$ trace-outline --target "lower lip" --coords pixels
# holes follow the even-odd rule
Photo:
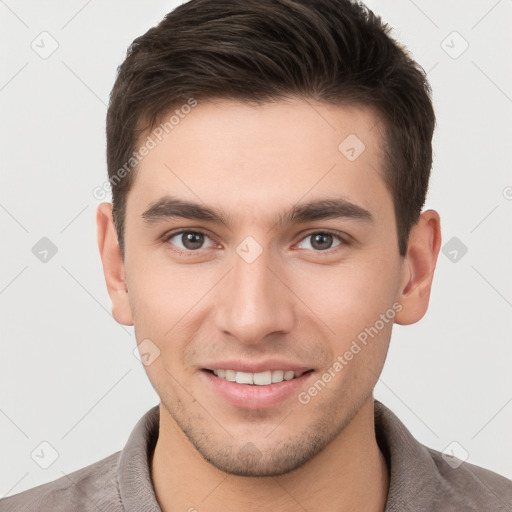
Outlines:
[[[314,372],[310,371],[296,378],[290,380],[263,386],[257,385],[250,385],[233,382],[220,378],[203,369],[201,373],[212,388],[226,400],[236,407],[251,410],[268,409],[282,402],[292,396],[297,396],[299,391]]]

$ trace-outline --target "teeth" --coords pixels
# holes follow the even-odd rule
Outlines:
[[[272,383],[272,377],[271,379],[272,372],[270,371],[264,371],[266,372],[262,372],[253,374],[253,383],[256,385],[268,385]]]
[[[284,376],[284,374],[285,372],[281,370],[274,370],[273,372],[272,370],[272,375],[271,380],[272,378],[272,383],[277,383],[282,381]]]
[[[258,385],[268,385],[281,382],[284,380],[289,380],[301,376],[304,372],[285,371],[281,370],[267,371],[257,373],[241,372],[230,370],[219,369],[212,371],[216,376],[223,379],[241,384]]]
[[[236,372],[236,382],[240,384],[253,384],[253,375],[255,374],[243,372]]]

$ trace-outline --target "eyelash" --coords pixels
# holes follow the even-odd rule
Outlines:
[[[340,244],[332,248],[322,251],[317,251],[313,250],[314,253],[320,255],[331,255],[339,249],[350,244],[349,236],[335,230],[326,229],[322,230],[314,231],[303,236],[299,242],[301,242],[307,238],[317,234],[328,234],[334,236],[340,240]],[[200,229],[187,229],[165,234],[162,241],[167,242],[174,237],[186,233],[201,234],[209,238],[211,238],[207,232]],[[192,250],[185,250],[173,246],[171,250],[181,255],[190,256],[197,254],[202,249]]]
[[[208,233],[200,229],[189,229],[185,230],[182,230],[164,235],[163,240],[165,242],[169,242],[170,239],[178,235],[185,233],[203,234],[209,238],[211,238]],[[201,250],[199,249],[194,251],[190,250],[184,250],[180,248],[173,246],[172,250],[180,255],[191,256],[196,254]]]

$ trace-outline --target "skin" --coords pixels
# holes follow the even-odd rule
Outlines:
[[[137,343],[149,338],[161,353],[145,370],[160,399],[160,435],[151,461],[153,484],[162,510],[236,511],[243,510],[329,510],[384,511],[389,485],[389,470],[375,440],[373,390],[386,358],[393,322],[388,322],[308,404],[301,404],[295,394],[268,410],[252,410],[231,405],[205,382],[203,369],[206,363],[225,357],[242,360],[283,359],[315,369],[300,391],[305,391],[344,353],[363,330],[371,326],[394,304],[402,307],[393,320],[402,325],[418,322],[427,310],[433,274],[441,242],[439,214],[425,210],[411,232],[406,257],[399,256],[392,196],[384,184],[381,123],[373,110],[359,106],[334,106],[292,98],[255,107],[228,100],[200,103],[142,160],[128,198],[125,231],[126,254],[122,259],[112,219],[112,204],[103,202],[97,210],[98,242],[114,317],[121,324],[134,325]],[[298,224],[275,224],[276,215],[296,204],[339,196],[369,211],[374,221],[346,218],[316,220]],[[149,224],[141,216],[149,206],[166,194],[223,210],[229,225],[212,221],[172,218]],[[356,160],[350,161],[337,148],[349,134],[356,134],[366,148]],[[245,261],[235,250],[248,235],[255,239],[263,251],[252,263]],[[204,230],[208,235],[197,249],[180,236],[163,238],[184,228]],[[324,230],[338,230],[344,238],[333,237],[318,248],[313,236]]]

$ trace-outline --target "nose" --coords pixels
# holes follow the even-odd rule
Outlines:
[[[232,267],[218,296],[215,316],[217,328],[225,334],[229,334],[241,342],[247,344],[257,344],[263,340],[268,341],[268,335],[289,333],[292,329],[294,321],[295,310],[293,302],[293,295],[286,283],[287,279],[282,270],[276,263],[272,263],[270,255],[264,251],[255,261],[247,262],[236,253],[233,254]]]

